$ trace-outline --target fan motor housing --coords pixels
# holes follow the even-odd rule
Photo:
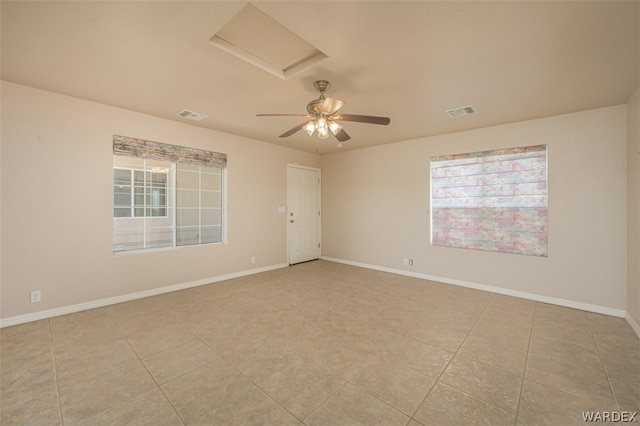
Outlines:
[[[320,108],[324,102],[324,99],[314,99],[307,104],[307,111],[311,114],[315,115],[320,113],[322,112]]]

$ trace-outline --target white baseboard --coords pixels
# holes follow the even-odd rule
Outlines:
[[[214,283],[282,268],[290,266],[287,263],[258,268],[197,280],[148,290],[119,296],[96,300],[84,303],[78,304],[6,318],[0,320],[0,328],[53,317],[120,303],[181,290]]]
[[[0,328],[11,326],[77,312],[153,296],[241,277],[288,267],[289,265],[285,263],[227,274],[209,278],[113,297],[22,315],[0,319]],[[539,295],[459,280],[379,266],[330,257],[322,256],[320,259],[353,266],[449,284],[501,294],[568,307],[612,316],[625,318],[640,339],[640,325],[625,311],[606,307]]]
[[[628,312],[627,312],[625,316],[625,318],[640,340],[640,326]]]
[[[612,316],[630,319],[626,311],[617,309],[568,300],[508,289],[455,279],[448,278],[413,272],[357,262],[336,258],[322,256],[321,259],[334,262],[401,275],[449,284],[475,289],[541,302],[572,308]]]

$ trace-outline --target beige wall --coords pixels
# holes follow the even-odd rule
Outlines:
[[[323,169],[323,256],[590,304],[629,312],[638,323],[640,307],[638,158],[640,144],[638,90],[628,105],[596,110],[328,155],[322,157],[4,82],[2,86],[1,173],[1,245],[0,318],[4,319],[279,264],[286,263],[286,218],[276,207],[286,205],[286,163],[293,162]],[[111,135],[118,134],[229,153],[228,194],[229,244],[147,252],[112,254],[112,168]],[[429,156],[535,144],[549,145],[550,200],[549,205],[549,258],[542,258],[444,248],[429,247]],[[43,301],[39,304],[29,304],[29,291],[42,290]],[[628,157],[629,176],[625,173],[625,150],[636,150]],[[415,259],[413,268],[401,265],[404,257]],[[627,195],[630,236],[627,242]],[[251,266],[249,257],[256,256],[258,262]]]
[[[1,173],[2,194],[1,275],[0,318],[7,318],[244,271],[286,263],[286,216],[278,211],[278,206],[286,206],[286,163],[293,162],[314,167],[320,167],[320,156],[217,132],[4,82],[2,86]],[[172,249],[162,251],[112,254],[112,137],[116,134],[228,153],[229,158],[228,181],[228,244]],[[29,304],[30,290],[42,290],[42,303]],[[256,257],[256,265],[250,264],[251,255]]]
[[[626,105],[446,135],[424,138],[360,150],[348,151],[323,157],[323,224],[323,256],[349,261],[495,287],[618,310],[626,311],[626,159]],[[545,258],[436,247],[429,245],[429,157],[438,155],[486,150],[547,143],[549,160],[549,257]],[[414,266],[403,266],[403,258],[414,258]]]
[[[628,129],[627,155],[628,187],[628,269],[627,312],[632,317],[636,324],[640,325],[640,88],[638,88],[628,103],[628,113],[627,117]]]

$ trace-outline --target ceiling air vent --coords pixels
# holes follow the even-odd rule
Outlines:
[[[447,112],[452,118],[456,118],[458,117],[470,115],[476,113],[476,111],[473,106],[464,106],[466,107],[457,108],[449,110]]]
[[[188,110],[185,109],[177,114],[177,115],[191,120],[198,121],[208,117],[209,116],[199,113],[198,113]]]

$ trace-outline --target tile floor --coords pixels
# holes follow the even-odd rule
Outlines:
[[[582,411],[640,411],[640,341],[623,319],[323,261],[317,261],[183,291],[1,329],[1,424],[133,425],[229,425],[433,425],[491,424],[496,425],[583,424]]]

